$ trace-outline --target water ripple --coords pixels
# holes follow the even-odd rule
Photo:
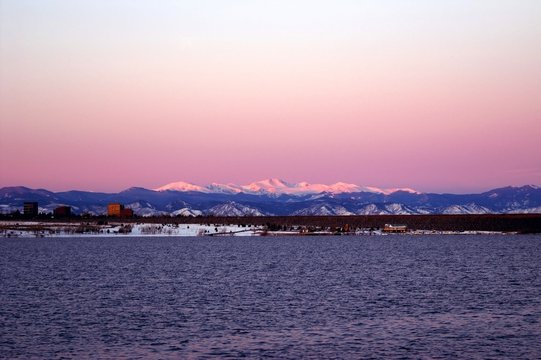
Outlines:
[[[431,358],[541,358],[541,236],[390,236],[384,237],[191,238],[0,239],[0,358],[55,358],[62,357],[95,358],[262,358]]]

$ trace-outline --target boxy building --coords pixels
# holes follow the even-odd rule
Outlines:
[[[134,213],[132,209],[126,208],[125,208],[123,204],[117,203],[109,203],[107,209],[107,215],[113,217],[132,217]]]
[[[38,206],[38,202],[24,202],[23,209],[23,214],[26,216],[37,216],[39,211]]]
[[[53,214],[55,218],[70,217],[71,215],[71,207],[69,206],[59,206],[53,210]]]
[[[127,208],[123,208],[120,213],[120,217],[133,217],[134,213],[132,209]]]
[[[406,233],[407,231],[407,225],[391,224],[385,224],[383,231],[383,232],[390,233]]]
[[[121,210],[125,208],[124,207],[122,204],[118,203],[109,203],[107,209],[107,215],[110,216],[120,216]]]

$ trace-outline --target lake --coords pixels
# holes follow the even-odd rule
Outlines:
[[[541,352],[541,235],[397,236],[292,237],[78,238],[0,239],[0,358],[79,358],[210,358],[268,357],[275,358],[450,358],[540,358]]]

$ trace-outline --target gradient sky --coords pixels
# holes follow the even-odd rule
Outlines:
[[[341,181],[384,187],[410,187],[422,191],[447,192],[474,192],[507,185],[541,184],[541,1],[431,1],[319,1],[199,0],[195,1],[81,0],[50,1],[0,0],[0,186],[21,185],[59,190],[119,191],[134,185],[152,188],[174,181],[245,183],[274,176],[293,182],[301,181],[330,183]]]

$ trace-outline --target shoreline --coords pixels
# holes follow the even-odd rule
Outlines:
[[[330,216],[233,216],[225,217],[209,216],[191,217],[187,216],[131,217],[115,217],[99,216],[85,217],[75,216],[67,218],[54,218],[47,216],[10,218],[6,217],[0,217],[0,223],[18,223],[22,226],[34,223],[41,223],[43,227],[52,226],[59,223],[75,226],[83,223],[91,227],[115,223],[129,225],[144,223],[155,225],[172,225],[181,226],[193,224],[203,225],[220,224],[229,224],[239,230],[254,228],[264,228],[270,231],[290,230],[304,227],[312,232],[316,231],[327,230],[333,233],[354,231],[358,229],[382,229],[387,224],[406,226],[407,230],[440,231],[450,231],[454,232],[479,231],[529,233],[541,233],[541,214],[471,214],[469,215],[364,215]]]
[[[516,235],[520,232],[512,231],[460,230],[461,231],[411,229],[401,233],[392,233],[386,232],[381,228],[357,228],[346,231],[342,228],[329,229],[315,228],[310,228],[300,225],[293,226],[287,230],[279,229],[269,229],[269,226],[261,226],[209,223],[159,224],[147,222],[130,223],[119,221],[113,221],[102,224],[95,224],[83,221],[77,222],[72,221],[68,222],[12,221],[0,221],[0,238],[46,238],[92,237],[214,237],[249,236],[253,237],[280,236],[350,236],[363,237],[368,236],[413,235],[417,236],[430,235]]]

